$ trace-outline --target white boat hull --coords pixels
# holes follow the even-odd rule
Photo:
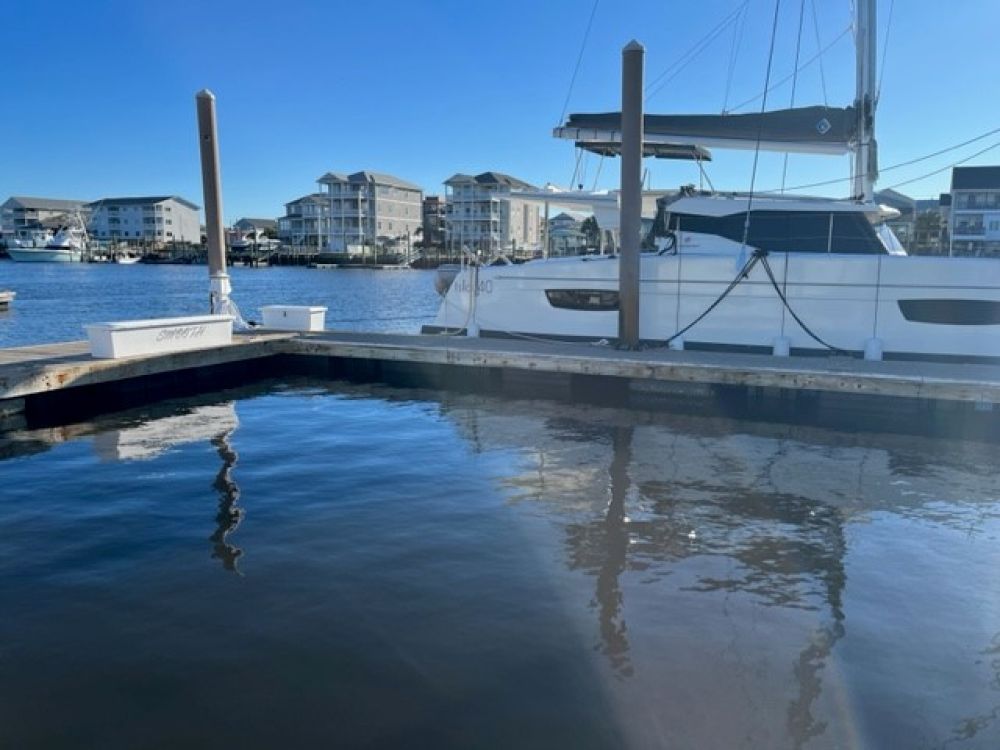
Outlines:
[[[82,254],[81,249],[61,247],[57,248],[49,247],[27,248],[9,247],[7,251],[12,260],[19,262],[81,262]]]
[[[800,253],[773,253],[767,259],[793,311],[818,336],[836,348],[861,353],[874,342],[889,357],[1000,359],[1000,276],[996,259]],[[452,285],[430,330],[478,329],[482,336],[521,335],[586,340],[617,338],[618,309],[566,309],[552,305],[547,290],[589,290],[615,292],[618,287],[618,259],[593,257],[555,259],[479,269],[474,314],[469,313],[473,271],[465,268]],[[703,313],[717,299],[737,273],[738,261],[732,254],[684,253],[670,256],[642,255],[641,267],[640,339],[663,343]],[[759,263],[724,301],[682,337],[687,348],[728,348],[767,351],[786,345],[794,352],[827,352],[791,317]]]

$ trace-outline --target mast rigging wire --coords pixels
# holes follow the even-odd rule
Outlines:
[[[744,4],[741,9],[743,11],[734,25],[734,30],[731,46],[724,100],[722,111],[724,114],[727,109],[734,75],[745,28],[747,14],[745,11],[748,4]]]
[[[580,48],[559,119],[557,125],[563,124],[570,100],[572,92],[582,61],[586,45],[597,9],[600,0],[594,0],[590,16],[582,39]]]
[[[738,16],[748,5],[749,0],[744,0],[719,23],[658,75],[645,87],[645,99],[649,99],[660,91],[668,84],[719,36],[732,23],[736,20]]]
[[[811,0],[811,5],[813,24],[817,50],[822,48],[818,17],[815,0]],[[828,100],[825,73],[825,68],[822,57],[819,59],[820,69],[821,83],[823,95],[824,106],[828,106]]]
[[[800,0],[800,7],[797,38],[795,52],[795,73],[793,78],[790,99],[790,108],[794,108],[797,85],[797,79],[802,37],[802,32],[805,9],[805,0]],[[782,180],[781,190],[784,192],[786,182],[789,154],[786,152],[783,159]]]
[[[802,71],[818,60],[821,60],[826,53],[852,30],[852,26],[847,26],[832,40],[823,48],[816,53],[794,71],[778,81],[771,86],[768,92],[762,92],[736,105],[725,113],[732,113],[756,101],[766,94],[780,87],[793,78],[797,73]],[[824,86],[824,100],[825,98],[825,84]]]
[[[880,98],[887,54],[889,37],[892,23],[895,0],[891,0],[889,10],[885,35],[882,50],[882,58],[879,70],[879,77],[876,89],[875,99],[876,104]]]
[[[959,143],[919,157],[885,167],[880,168],[880,174],[931,159],[949,152],[954,151],[991,136],[1000,133],[1000,126],[979,135]],[[799,185],[787,188],[788,191],[801,190],[853,181],[854,177],[846,177]],[[911,181],[923,179],[951,167],[959,165],[994,148],[995,144],[986,149],[956,162],[951,163],[942,169]],[[778,188],[759,192],[763,194],[771,194],[781,192]]]

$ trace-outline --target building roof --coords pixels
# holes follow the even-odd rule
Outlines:
[[[952,190],[985,189],[1000,189],[1000,166],[972,166],[970,167],[954,167],[952,171],[952,180],[951,184]]]
[[[487,171],[474,176],[469,175],[462,173],[457,173],[444,182],[448,185],[472,182],[483,185],[502,185],[511,188],[533,190],[537,190],[536,187],[524,181],[506,174],[494,171]]]
[[[88,203],[87,201],[64,199],[55,199],[31,197],[19,196],[13,196],[6,202],[8,203],[12,201],[26,209],[68,211],[77,210]]]
[[[274,229],[277,225],[277,221],[274,219],[250,218],[243,217],[235,223],[235,226],[244,225],[248,225],[258,229]]]
[[[177,195],[166,195],[164,196],[144,196],[122,197],[103,198],[97,201],[93,201],[89,205],[93,206],[108,205],[140,205],[161,203],[171,199],[194,210],[198,210],[201,207]]]
[[[329,200],[328,196],[323,193],[312,193],[292,200],[286,203],[286,207],[307,203],[326,204]]]
[[[364,170],[347,175],[341,173],[327,172],[316,181],[323,184],[342,183],[351,183],[355,184],[368,183],[397,187],[409,190],[422,191],[419,186],[389,174]]]

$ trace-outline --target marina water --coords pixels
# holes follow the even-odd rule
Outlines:
[[[729,748],[994,748],[1000,746],[1000,508],[995,445],[657,413],[530,400],[291,379],[141,407],[90,422],[0,434],[0,747],[233,747]],[[13,311],[0,316],[3,346],[80,337],[81,322],[202,311],[204,267],[33,267],[9,285],[20,293]],[[246,311],[273,302],[327,304],[342,327],[414,330],[437,306],[429,273],[234,269],[236,297]]]
[[[83,324],[95,322],[202,314],[208,311],[208,269],[202,265],[138,265],[0,262],[0,289],[13,289],[18,295],[9,311],[0,311],[0,347],[84,339]],[[230,268],[235,300],[247,320],[260,320],[260,306],[271,304],[327,305],[327,324],[330,328],[418,332],[422,324],[432,322],[440,301],[433,288],[434,271],[345,269],[325,271],[296,267],[250,268]]]

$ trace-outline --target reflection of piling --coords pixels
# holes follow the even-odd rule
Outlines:
[[[228,312],[229,297],[231,290],[229,278],[226,272],[225,245],[222,210],[221,183],[215,105],[215,96],[206,89],[197,93],[196,98],[204,200],[205,208],[207,257],[210,275],[210,312],[214,314]]]
[[[225,569],[234,572],[238,572],[237,561],[242,553],[240,548],[227,543],[227,538],[239,525],[243,516],[243,511],[237,504],[241,491],[232,476],[232,471],[238,461],[238,455],[229,442],[230,433],[225,432],[212,439],[212,443],[223,463],[213,483],[213,487],[219,494],[218,512],[216,516],[217,529],[209,538],[213,543],[212,557],[221,560]]]

